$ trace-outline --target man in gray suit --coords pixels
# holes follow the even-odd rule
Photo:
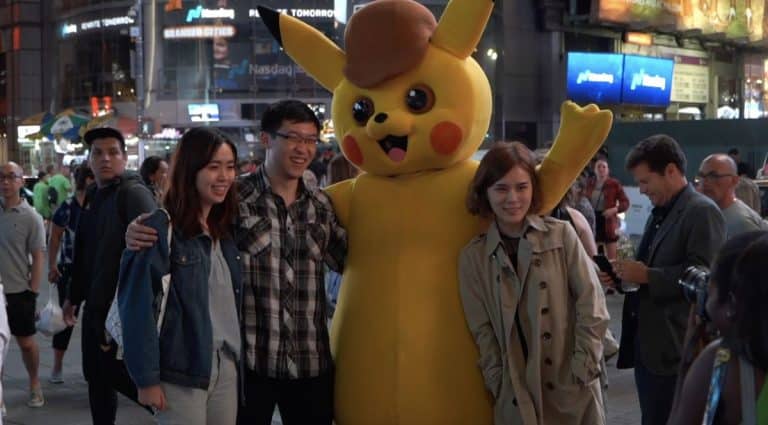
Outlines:
[[[674,139],[665,135],[654,135],[638,143],[627,156],[626,167],[632,174],[642,193],[648,197],[654,206],[634,260],[623,260],[614,262],[614,269],[621,280],[638,284],[639,290],[626,294],[623,311],[621,343],[617,368],[635,368],[635,377],[642,415],[642,425],[666,424],[671,409],[690,308],[677,282],[686,268],[693,265],[709,266],[725,238],[725,223],[719,208],[710,199],[695,191],[688,183],[685,176],[686,158],[680,147]],[[612,279],[602,272],[601,281],[610,284]]]

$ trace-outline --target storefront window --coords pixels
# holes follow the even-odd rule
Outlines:
[[[61,43],[60,50],[60,74],[62,105],[68,105],[87,104],[90,97],[110,96],[117,101],[131,101],[135,100],[134,80],[130,77],[130,53],[132,46],[130,38],[119,33],[109,32],[100,32],[95,34],[84,35],[75,39]]]
[[[129,27],[135,22],[133,17],[127,15],[128,9],[123,2],[123,7],[112,7],[95,10],[88,8],[86,12],[78,14],[73,11],[56,22],[56,61],[58,68],[58,93],[60,104],[63,108],[89,104],[90,97],[109,97],[115,102],[135,102],[135,82],[131,75],[131,56],[134,49],[134,45],[129,34]],[[72,1],[59,3],[58,7],[81,7],[101,2]]]
[[[766,107],[765,102],[767,94],[764,85],[765,63],[764,58],[756,56],[745,56],[744,73],[744,118],[762,118],[766,116]]]
[[[287,56],[258,17],[255,2],[244,0],[209,0],[175,10],[166,11],[163,4],[157,3],[158,28],[156,35],[162,44],[162,66],[160,70],[160,99],[240,98],[265,97],[271,98],[288,97],[310,98],[315,97],[325,97],[329,94]],[[339,40],[338,25],[334,18],[333,0],[287,2],[283,0],[266,0],[258,3],[301,18],[335,41]]]

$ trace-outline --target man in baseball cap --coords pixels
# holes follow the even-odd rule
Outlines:
[[[82,347],[83,373],[88,383],[89,399],[93,423],[99,424],[114,423],[117,406],[116,390],[137,401],[137,392],[122,361],[117,358],[117,347],[115,343],[105,338],[105,319],[115,293],[118,279],[121,255],[125,246],[124,237],[128,223],[140,214],[153,211],[157,207],[153,196],[136,172],[126,170],[127,154],[123,135],[115,128],[95,128],[87,132],[83,137],[90,150],[88,160],[95,177],[96,184],[88,188],[84,204],[86,208],[81,213],[76,233],[72,277],[68,295],[63,307],[65,322],[74,325],[74,307],[85,301],[82,317],[83,324],[81,337]]]

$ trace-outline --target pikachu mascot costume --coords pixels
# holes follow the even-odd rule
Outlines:
[[[461,248],[483,229],[483,222],[467,213],[464,200],[478,163],[469,158],[478,149],[488,129],[492,102],[489,82],[479,65],[470,56],[480,38],[494,5],[492,0],[451,0],[438,24],[429,10],[412,0],[375,0],[350,17],[343,51],[309,24],[260,6],[260,17],[287,53],[323,86],[333,92],[332,113],[338,139],[345,156],[366,173],[327,189],[341,222],[349,232],[349,252],[332,333],[332,344],[336,365],[335,416],[340,425],[385,424],[492,424],[492,406],[477,365],[478,353],[465,321],[458,286],[458,258]],[[553,208],[607,136],[612,122],[611,114],[592,105],[582,108],[567,101],[562,108],[561,127],[553,149],[538,170],[544,189],[544,211]]]

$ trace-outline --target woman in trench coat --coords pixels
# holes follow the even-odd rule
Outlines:
[[[495,425],[605,425],[603,402],[599,381],[602,341],[609,319],[602,291],[592,263],[571,225],[566,222],[536,215],[539,190],[535,174],[535,162],[530,151],[521,143],[499,143],[484,156],[471,185],[466,204],[470,213],[492,219],[488,231],[473,239],[461,252],[459,270],[461,296],[468,325],[479,349],[479,365],[487,388],[494,400]]]

